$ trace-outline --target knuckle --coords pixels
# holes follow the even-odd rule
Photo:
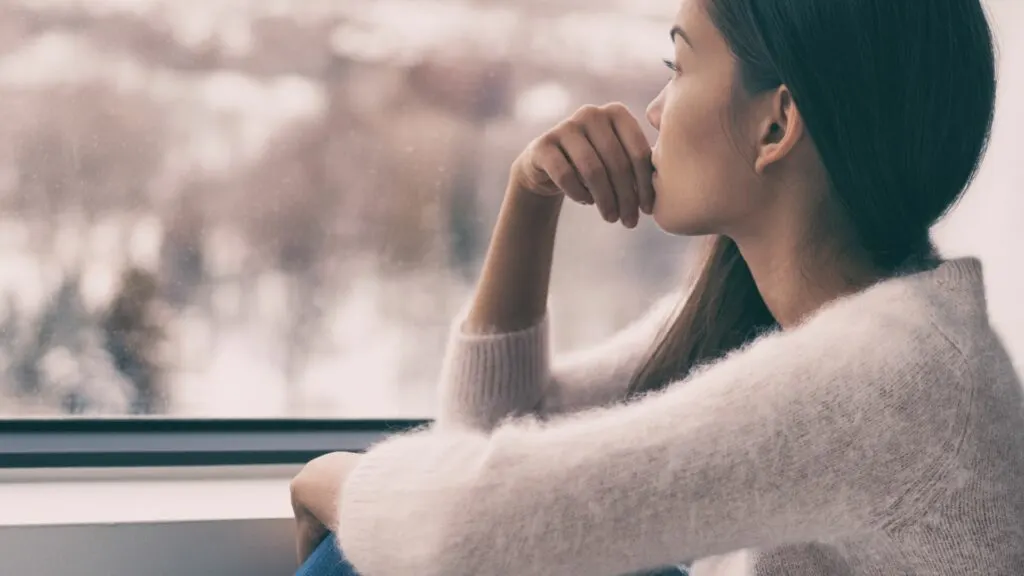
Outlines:
[[[637,153],[631,153],[630,161],[633,169],[638,178],[638,179],[651,172],[652,168],[650,152],[639,152]]]
[[[585,120],[574,116],[563,123],[560,127],[559,132],[568,133],[573,133],[578,134],[584,132],[584,128],[586,124]]]
[[[596,162],[591,160],[584,160],[577,163],[577,168],[583,178],[590,182],[597,180],[601,175],[602,170],[603,172],[603,167]]]
[[[622,102],[612,102],[602,106],[601,108],[606,114],[617,117],[626,116],[631,115],[628,109]]]
[[[588,104],[580,107],[572,117],[571,120],[582,123],[586,123],[592,120],[600,114],[600,109],[596,106]]]
[[[553,167],[549,175],[553,181],[560,186],[564,186],[570,183],[573,177],[572,168],[566,163],[562,162]]]
[[[534,142],[533,148],[536,153],[541,153],[554,147],[558,146],[559,138],[556,131],[550,131],[537,138]]]
[[[617,157],[611,161],[612,166],[611,167],[615,174],[619,175],[624,179],[630,175],[632,171],[632,163],[627,158],[621,157]]]
[[[538,166],[546,164],[550,159],[554,157],[554,153],[558,148],[557,140],[546,138],[537,139],[529,148],[528,157],[530,162]]]

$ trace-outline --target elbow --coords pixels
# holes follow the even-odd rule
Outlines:
[[[469,534],[463,534],[459,527],[467,526],[462,517],[451,512],[470,506],[469,499],[459,495],[447,494],[439,498],[407,497],[389,490],[387,494],[377,494],[380,498],[371,509],[356,505],[346,510],[346,503],[342,504],[337,536],[344,555],[359,574],[369,576],[405,576],[412,574],[427,576],[453,576],[474,573],[465,571],[465,551]]]
[[[476,573],[467,569],[467,556],[474,556],[482,547],[477,544],[484,536],[478,521],[484,519],[483,509],[489,499],[484,486],[493,486],[493,482],[480,482],[479,469],[488,452],[488,437],[475,432],[453,431],[443,432],[431,431],[405,435],[384,441],[368,452],[346,482],[341,495],[338,517],[338,537],[344,553],[359,573],[374,576],[418,574],[445,576]]]
[[[381,531],[379,526],[346,526],[344,522],[338,532],[338,541],[345,558],[355,569],[358,574],[369,576],[407,576],[412,573],[427,576],[456,576],[470,573],[465,571],[465,563],[459,562],[456,545],[446,545],[442,530],[438,530],[439,523],[435,522],[413,524],[416,520],[411,518],[405,527]]]

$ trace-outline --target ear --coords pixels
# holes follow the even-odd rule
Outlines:
[[[789,89],[784,85],[766,95],[766,110],[758,130],[758,151],[754,168],[757,175],[763,175],[768,168],[786,158],[804,136],[805,125]]]

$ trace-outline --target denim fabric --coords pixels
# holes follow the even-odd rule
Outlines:
[[[296,576],[358,576],[350,564],[346,561],[337,545],[337,540],[333,535],[329,535],[318,546],[297,571]]]

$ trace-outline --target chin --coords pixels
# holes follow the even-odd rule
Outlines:
[[[699,190],[688,187],[674,187],[656,172],[654,180],[655,200],[652,213],[653,220],[666,233],[679,236],[702,236],[718,233],[719,226],[715,226],[715,220],[709,212],[709,204],[703,200]]]
[[[707,219],[701,218],[693,211],[671,209],[659,204],[656,199],[652,216],[656,224],[666,233],[679,236],[703,236],[718,233],[717,228]]]

